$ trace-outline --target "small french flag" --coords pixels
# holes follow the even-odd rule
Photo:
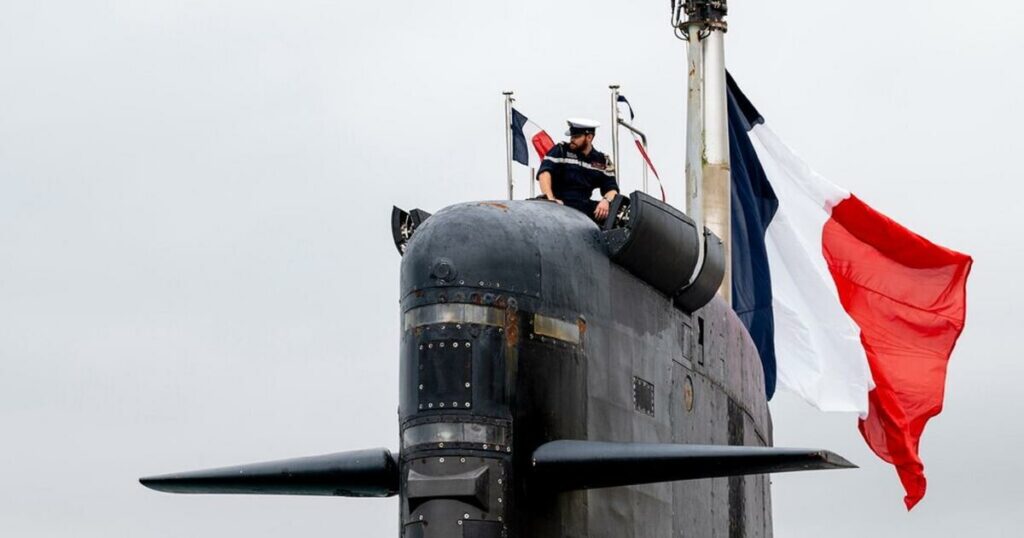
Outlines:
[[[530,153],[528,149],[527,140],[529,140],[537,156],[535,165],[539,163],[554,145],[552,138],[538,125],[514,108],[512,108],[512,121],[511,126],[513,149],[513,160],[525,166],[530,166]]]
[[[894,465],[906,492],[905,505],[911,509],[925,494],[926,482],[919,447],[925,424],[942,410],[947,364],[966,319],[966,283],[972,264],[972,257],[938,245],[904,227],[864,203],[848,191],[819,176],[768,128],[763,118],[729,76],[728,87],[732,188],[733,308],[747,328],[761,356],[769,399],[777,383],[822,410],[860,413],[859,430],[870,448],[882,459]]]

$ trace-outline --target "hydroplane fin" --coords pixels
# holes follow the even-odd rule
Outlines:
[[[388,497],[396,494],[399,487],[398,467],[390,451],[382,448],[267,462],[143,478],[139,481],[146,487],[163,492],[180,493],[312,495],[358,497]]]
[[[717,477],[798,471],[855,468],[854,464],[829,451],[812,449],[736,446],[622,443],[563,440],[547,443],[537,448],[532,457],[533,468],[537,480],[551,488],[566,491]]]

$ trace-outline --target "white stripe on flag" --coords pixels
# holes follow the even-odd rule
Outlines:
[[[767,230],[766,241],[772,284],[778,385],[796,393],[820,410],[857,412],[864,418],[868,410],[868,391],[874,387],[858,327],[841,305],[836,287],[822,252],[822,237],[825,224],[830,218],[832,207],[851,195],[817,174],[764,125],[757,125],[750,131],[750,138],[767,177],[779,201],[778,210]]]

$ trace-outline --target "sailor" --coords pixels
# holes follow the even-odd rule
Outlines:
[[[563,142],[556,145],[545,155],[537,175],[544,198],[569,206],[583,212],[598,222],[603,222],[608,215],[610,204],[618,193],[614,165],[608,156],[594,149],[592,143],[599,123],[593,120],[578,118],[572,118],[567,121],[569,128],[565,134],[569,137],[569,142]],[[591,200],[593,189],[600,189],[602,197],[599,201]]]

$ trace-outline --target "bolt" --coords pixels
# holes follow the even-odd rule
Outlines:
[[[439,463],[443,463],[445,462],[445,458],[444,457],[440,457],[442,458],[439,458]]]
[[[470,388],[471,387],[471,383],[470,382],[466,382],[465,385],[466,388]],[[422,389],[422,386],[421,387]]]
[[[465,518],[463,519],[469,519],[470,515],[467,513],[465,513],[463,517]]]

